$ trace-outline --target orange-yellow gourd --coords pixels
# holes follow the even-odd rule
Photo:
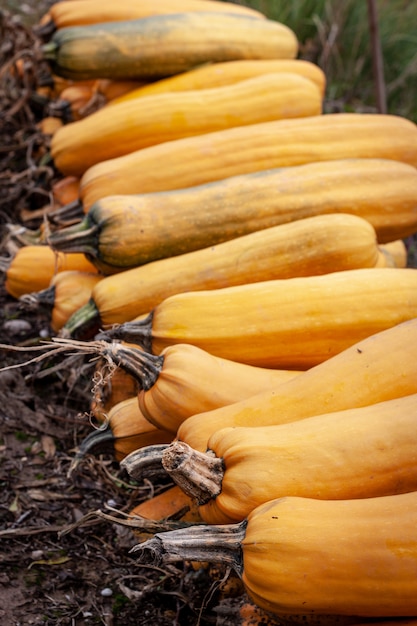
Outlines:
[[[40,52],[44,60],[49,62],[52,73],[74,80],[99,79],[105,78],[118,79],[153,80],[182,72],[206,63],[219,62],[241,59],[265,59],[296,58],[298,51],[298,41],[294,32],[287,26],[277,21],[229,12],[204,11],[204,2],[201,11],[179,12],[125,20],[66,27],[57,29],[51,39],[40,47]]]
[[[178,426],[188,417],[200,412],[233,403],[244,397],[248,397],[263,390],[271,389],[297,375],[298,371],[260,368],[216,357],[207,352],[189,344],[179,344],[169,347],[158,356],[152,355],[132,345],[128,345],[117,342],[87,341],[90,352],[94,350],[108,363],[118,365],[138,382],[138,402],[143,415],[156,427],[176,433]]]
[[[73,202],[77,200],[79,193],[80,179],[76,177],[72,176],[66,176],[53,184],[51,189],[54,203],[57,207],[64,206]]]
[[[99,266],[104,263],[108,266],[127,268],[217,244],[252,232],[295,221],[329,213],[348,213],[365,219],[373,225],[379,242],[390,242],[412,235],[417,230],[417,169],[410,165],[389,159],[340,159],[245,174],[189,188],[144,194],[107,196],[96,202],[78,223],[51,233],[47,242],[55,249],[68,252],[85,252]],[[402,265],[406,256],[404,242],[395,244],[397,264]],[[343,248],[343,241],[338,235],[337,244]]]
[[[76,270],[97,273],[97,269],[91,262],[87,260],[84,254],[76,253],[67,254],[55,251],[47,245],[27,245],[17,250],[16,254],[6,263],[3,270],[5,274],[5,287],[7,292],[15,298],[34,291],[39,291],[48,287],[53,276],[57,273],[68,270]]]
[[[175,485],[141,502],[129,511],[129,517],[143,517],[152,520],[165,520],[175,516],[178,520],[177,515],[182,511],[181,520],[187,522],[202,522],[201,518],[198,512],[198,508],[193,500],[185,494],[181,488]]]
[[[140,562],[164,564],[182,560],[197,559],[228,564],[238,572],[251,599],[261,607],[294,622],[324,624],[353,624],[351,616],[366,618],[389,618],[415,616],[417,612],[416,580],[417,574],[417,548],[415,540],[415,529],[417,522],[417,492],[369,498],[332,501],[298,497],[285,497],[263,504],[252,511],[243,523],[227,525],[199,525],[174,531],[158,533],[151,539],[135,546],[132,552]],[[327,616],[327,621],[320,621],[320,616]]]
[[[108,452],[112,453],[117,461],[121,461],[127,454],[142,447],[156,444],[169,443],[172,439],[172,434],[157,428],[148,422],[139,409],[136,395],[120,402],[112,407],[108,413],[106,422],[99,428],[94,430],[80,443],[75,460],[76,464],[88,453],[96,453]]]
[[[93,288],[103,277],[96,272],[87,272],[80,270],[69,270],[56,273],[47,288],[22,295],[19,299],[25,306],[29,306],[32,309],[47,309],[50,319],[50,324],[53,331],[58,332],[67,322],[72,315],[89,301]]]
[[[417,490],[417,446],[409,433],[414,432],[417,418],[417,393],[366,406],[328,413],[277,426],[235,427],[221,428],[208,439],[208,452],[202,453],[181,442],[172,442],[162,454],[162,464],[173,480],[200,504],[200,514],[207,523],[230,523],[242,521],[257,506],[273,499],[285,496],[299,496],[330,500],[381,496]]]
[[[417,335],[417,317],[368,337],[318,365],[273,389],[226,407],[192,416],[179,427],[177,437],[199,451],[205,451],[211,435],[221,428],[233,426],[260,426],[284,424],[316,415],[373,404],[411,394],[417,393],[417,364],[413,354]]]
[[[417,270],[413,268],[366,268],[329,273],[319,276],[311,276],[272,280],[217,289],[180,293],[166,298],[146,317],[141,317],[108,330],[111,337],[138,344],[157,355],[166,347],[178,343],[192,343],[220,357],[263,367],[291,369],[306,369],[326,360],[366,337],[417,316]]]
[[[71,109],[75,122],[65,125],[54,134],[51,143],[51,154],[57,167],[63,174],[80,176],[90,167],[107,159],[119,157],[140,149],[185,137],[194,136],[239,126],[245,126],[268,121],[319,115],[322,111],[322,97],[314,82],[295,73],[274,73],[261,75],[231,84],[209,89],[165,93],[134,100],[130,100],[83,115],[82,108],[87,106],[93,94],[83,95],[81,101],[71,99]]]
[[[389,255],[382,253],[377,244],[375,229],[366,220],[349,214],[331,214],[302,219],[248,234],[222,243],[183,254],[155,261],[105,277],[91,290],[91,297],[82,309],[74,310],[74,314],[65,325],[65,331],[70,335],[83,335],[85,328],[93,323],[101,327],[129,321],[150,311],[168,297],[180,293],[216,289],[270,280],[325,274],[331,272],[365,268],[393,266],[394,262],[389,263]]]
[[[115,2],[111,0],[61,0],[60,2],[56,2],[49,8],[42,21],[43,30],[47,30],[72,26],[91,24],[102,22],[137,19],[154,15],[161,15],[183,11],[210,11],[241,14],[260,18],[264,17],[262,13],[249,7],[229,2],[225,3],[218,0],[173,0],[119,0]]]
[[[89,168],[81,178],[80,197],[86,211],[96,201],[106,196],[120,194],[136,194],[184,188],[247,173],[314,162],[350,158],[379,158],[397,160],[417,167],[417,126],[412,121],[393,115],[346,113],[337,113],[303,118],[271,121],[184,138],[148,147],[117,158],[104,161]]]
[[[326,75],[318,65],[303,59],[266,59],[248,60],[244,59],[220,63],[212,63],[166,78],[155,81],[133,90],[114,100],[113,104],[132,99],[140,98],[162,93],[177,91],[199,90],[226,85],[264,74],[285,72],[299,74],[315,83],[321,95],[324,96],[326,85]]]
[[[59,118],[54,116],[45,116],[38,122],[37,127],[43,135],[50,135],[50,136],[54,135],[57,130],[63,125],[63,121]]]

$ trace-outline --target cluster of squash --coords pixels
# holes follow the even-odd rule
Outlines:
[[[74,465],[88,453],[110,451],[135,481],[151,470],[171,478],[176,486],[131,511],[132,519],[170,517],[186,506],[183,529],[158,533],[137,545],[133,553],[143,562],[220,562],[234,568],[254,604],[253,623],[311,622],[316,624],[417,623],[417,467],[417,447],[412,436],[417,422],[417,269],[408,266],[405,239],[417,232],[417,126],[396,115],[347,113],[323,114],[325,75],[316,65],[298,58],[297,37],[290,29],[247,7],[218,0],[62,0],[52,6],[37,28],[59,95],[50,108],[60,123],[43,128],[51,135],[51,156],[63,179],[51,191],[52,201],[37,232],[21,228],[13,258],[2,265],[7,292],[28,307],[48,307],[55,343],[99,357],[98,380],[89,409],[105,425],[82,440]]]

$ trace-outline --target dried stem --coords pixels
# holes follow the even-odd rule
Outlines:
[[[120,463],[120,467],[126,471],[132,479],[138,481],[143,480],[144,472],[148,476],[150,472],[154,473],[155,472],[161,473],[161,470],[166,477],[166,472],[162,465],[162,454],[169,444],[156,444],[143,447],[127,455]]]
[[[163,451],[162,458],[162,464],[164,468],[178,486],[189,496],[197,501],[198,505],[203,505],[220,494],[222,487],[222,481],[224,474],[224,465],[223,460],[215,456],[214,452],[210,451],[203,453],[192,448],[186,443],[179,441],[175,441]]]
[[[149,353],[153,353],[152,346],[152,333],[153,311],[147,316],[140,320],[128,322],[114,326],[102,332],[103,338],[116,339],[127,342],[140,345],[143,349]]]
[[[131,550],[138,558],[141,563],[159,565],[176,562],[181,560],[205,562],[215,562],[231,566],[240,577],[243,571],[243,561],[241,544],[245,536],[247,521],[236,524],[222,525],[196,525],[186,528],[156,534],[153,538],[137,545]]]

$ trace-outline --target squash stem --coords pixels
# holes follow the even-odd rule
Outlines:
[[[40,49],[41,54],[43,59],[52,62],[56,62],[59,51],[59,45],[54,41],[49,41],[43,44]]]
[[[182,560],[204,562],[216,562],[231,566],[240,577],[243,573],[243,557],[241,545],[245,537],[247,522],[243,521],[237,524],[219,525],[209,525],[203,524],[166,532],[154,534],[154,537],[133,547],[130,552],[135,554],[141,563],[159,565],[176,562]]]
[[[215,456],[214,452],[210,450],[205,453],[195,450],[183,441],[175,441],[163,451],[162,458],[162,464],[164,468],[178,486],[189,496],[197,501],[198,505],[203,505],[219,495],[221,492],[224,473],[224,465],[223,460]]]
[[[98,236],[101,228],[100,224],[95,224],[91,225],[90,221],[87,216],[79,222],[65,228],[59,229],[49,235],[48,242],[52,248],[62,252],[77,252],[87,254],[94,258],[98,258]]]
[[[43,243],[43,238],[40,230],[31,230],[25,227],[12,224],[7,224],[8,235],[8,239],[14,242],[20,247],[28,245],[37,245]]]
[[[148,353],[152,353],[152,333],[153,311],[149,315],[142,319],[137,321],[132,321],[117,325],[100,333],[99,338],[103,338],[107,340],[117,339],[118,340],[139,345]]]
[[[114,442],[115,438],[111,429],[108,425],[107,427],[95,429],[85,437],[79,446],[75,456],[72,460],[68,472],[68,477],[72,474],[79,464],[87,454],[103,454],[105,453],[114,454]]]
[[[84,213],[81,201],[79,200],[75,200],[48,213],[47,218],[50,223],[59,226],[66,225],[66,229],[75,226],[79,226],[83,219]],[[58,235],[58,233],[54,233],[51,237]]]
[[[145,446],[127,455],[120,463],[120,467],[126,471],[133,480],[140,482],[143,478],[143,474],[155,473],[160,475],[161,469],[164,471],[162,464],[162,457],[163,451],[167,448],[169,444],[156,444],[154,445]]]
[[[36,292],[25,294],[19,297],[19,301],[23,306],[29,310],[35,310],[41,307],[43,307],[49,310],[53,309],[55,302],[56,288],[54,285],[44,289]]]
[[[53,20],[49,19],[48,21],[42,24],[33,26],[33,29],[36,36],[46,42],[46,41],[50,39],[57,29],[55,24]]]
[[[115,438],[111,428],[108,426],[104,428],[96,428],[84,438],[79,446],[75,456],[75,461],[78,461],[83,458],[88,454],[114,453],[114,442]]]
[[[147,352],[120,344],[121,343],[111,342],[103,350],[103,355],[117,363],[117,365],[123,369],[137,380],[144,391],[148,391],[157,381],[162,369],[165,357],[151,354]]]
[[[97,330],[99,328],[101,319],[98,309],[92,297],[88,302],[82,306],[72,314],[60,331],[59,336],[67,338],[73,337],[74,338],[81,338],[87,336],[91,329]]]

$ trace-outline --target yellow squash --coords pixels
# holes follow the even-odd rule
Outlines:
[[[246,590],[252,600],[261,607],[295,623],[334,624],[352,624],[365,621],[359,618],[389,618],[415,616],[417,612],[416,580],[417,576],[417,547],[415,539],[415,529],[417,522],[417,492],[369,498],[332,501],[290,496],[270,501],[254,509],[243,523],[226,525],[198,525],[174,531],[158,533],[151,539],[135,546],[133,550],[141,563],[163,564],[184,560],[207,560],[231,565],[240,575]]]
[[[299,74],[315,83],[321,95],[324,96],[326,85],[326,76],[322,69],[317,65],[309,61],[301,59],[269,59],[245,60],[232,61],[207,64],[188,71],[141,86],[114,100],[114,104],[124,101],[168,92],[206,89],[234,83],[263,74],[277,73],[282,72]]]
[[[157,427],[175,434],[179,425],[187,418],[196,413],[233,403],[245,397],[273,388],[297,375],[298,371],[260,368],[216,357],[190,344],[179,344],[169,347],[158,356],[150,354],[132,345],[128,345],[117,342],[90,341],[83,344],[88,346],[89,350],[101,355],[105,362],[121,368],[137,381],[139,389],[137,393],[140,410],[149,421]]]
[[[294,32],[284,24],[270,19],[259,19],[255,16],[226,12],[204,11],[204,3],[200,11],[188,11],[156,15],[141,18],[65,27],[57,29],[51,39],[40,48],[43,59],[49,63],[53,73],[72,80],[87,80],[100,78],[149,80],[170,76],[210,62],[220,62],[241,59],[265,59],[296,58],[298,51],[298,41]]]
[[[25,294],[19,298],[23,305],[32,309],[46,309],[49,315],[51,328],[54,332],[58,332],[67,322],[72,315],[89,301],[94,286],[104,278],[100,274],[81,271],[79,270],[69,270],[55,274],[47,288]]]
[[[299,496],[330,500],[381,496],[417,490],[417,444],[409,434],[415,430],[417,417],[417,393],[362,407],[333,412],[275,426],[241,427],[220,428],[209,439],[207,452],[202,453],[181,442],[172,442],[162,454],[162,463],[170,476],[186,493],[200,504],[200,515],[208,523],[230,523],[242,521],[257,506],[267,501],[284,496]]]
[[[270,391],[266,391],[228,406],[195,415],[185,420],[178,429],[177,438],[200,451],[206,451],[210,436],[221,428],[243,426],[262,426],[283,424],[326,413],[360,407],[417,393],[417,362],[415,358],[415,346],[417,338],[417,318],[408,321],[371,335],[325,361]]]
[[[119,0],[115,2],[111,0],[63,0],[55,2],[42,17],[41,23],[36,30],[39,34],[64,27],[116,21],[137,19],[154,15],[161,15],[183,11],[200,11],[233,13],[262,18],[264,14],[252,8],[230,2],[225,3],[218,0],[172,0]]]
[[[135,195],[119,195],[103,197],[91,206],[82,220],[72,226],[51,232],[47,241],[53,248],[65,252],[84,252],[100,267],[128,268],[214,245],[256,231],[311,217],[333,213],[348,213],[367,220],[374,227],[379,242],[389,242],[412,235],[417,229],[417,168],[391,159],[358,159],[326,161],[245,174],[183,189]],[[396,244],[397,253],[404,259],[404,245]],[[337,245],[343,246],[343,240],[338,237]],[[103,273],[112,273],[104,268]]]
[[[122,102],[111,107],[103,107],[75,121],[62,127],[55,132],[51,141],[51,153],[56,167],[65,175],[81,176],[88,168],[104,160],[119,157],[150,146],[186,137],[274,120],[314,116],[322,113],[322,96],[314,83],[308,79],[295,73],[274,73],[261,75],[231,84],[209,89],[162,93],[144,98]],[[88,107],[92,97],[88,87],[74,87],[67,90],[87,90],[86,101],[83,92],[81,106]],[[74,104],[73,111],[79,106]]]
[[[74,461],[75,465],[88,454],[112,453],[117,461],[121,461],[126,455],[140,448],[156,444],[169,443],[172,439],[172,433],[156,428],[143,416],[138,406],[137,397],[133,396],[118,403],[109,410],[106,421],[100,427],[93,430],[83,439],[78,448]]]
[[[291,369],[306,369],[326,360],[362,339],[407,320],[417,317],[417,270],[413,268],[366,268],[348,270],[321,275],[271,280],[217,289],[180,293],[162,300],[147,317],[127,322],[107,331],[111,337],[134,343],[140,343],[145,350],[158,354],[167,346],[179,343],[190,343],[221,357],[263,367]]]
[[[93,287],[89,301],[81,308],[77,309],[65,325],[65,332],[73,336],[82,336],[92,324],[101,327],[129,321],[152,310],[165,299],[176,294],[195,291],[210,290],[263,281],[325,274],[331,272],[365,268],[393,266],[388,251],[385,255],[377,244],[375,229],[366,220],[350,214],[329,214],[299,220],[255,232],[209,247],[155,261],[105,277]]]
[[[80,199],[86,211],[96,201],[106,196],[121,194],[136,194],[184,188],[247,173],[322,161],[350,158],[379,158],[395,160],[417,166],[417,125],[410,120],[393,115],[347,113],[336,113],[303,118],[271,121],[179,139],[148,147],[117,158],[106,160],[91,167],[82,176],[80,188]]]
[[[68,253],[57,252],[47,245],[27,245],[18,249],[11,259],[6,261],[1,268],[4,272],[5,288],[10,295],[16,298],[28,293],[48,288],[51,280],[55,274],[68,270],[73,270],[97,273],[96,267],[81,253]]]

